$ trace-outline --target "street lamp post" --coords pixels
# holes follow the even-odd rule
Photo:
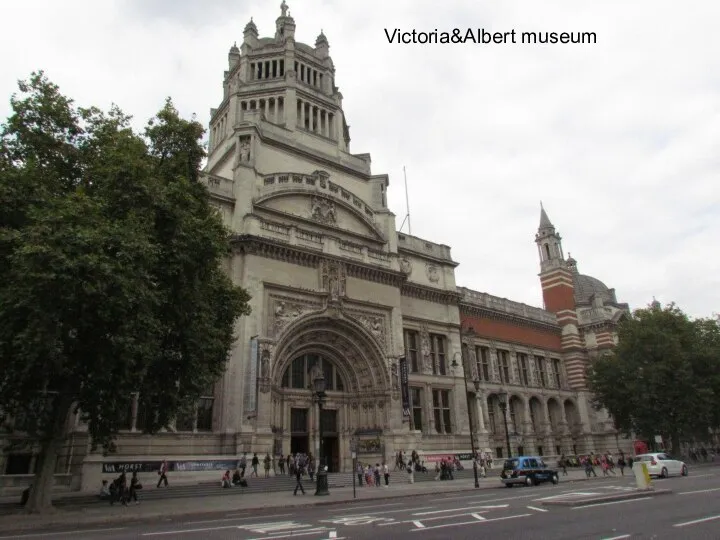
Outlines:
[[[323,406],[326,398],[326,394],[325,390],[326,384],[322,368],[317,364],[313,367],[312,374],[312,380],[314,393],[318,404],[319,444],[319,452],[318,461],[320,466],[317,472],[316,481],[316,496],[325,496],[329,495],[327,471],[323,449],[323,427],[322,416]]]
[[[464,354],[461,353],[461,357],[463,361],[463,370],[465,389],[470,435],[475,488],[479,488],[478,468],[477,463],[477,453],[475,445],[475,436],[471,412],[471,403],[468,388],[468,370],[470,367],[470,358],[466,359]],[[479,380],[473,380],[476,394],[479,390],[480,382]],[[465,351],[462,342],[463,334],[463,330],[461,326],[460,330],[461,344],[461,351]],[[457,364],[454,357],[453,364]],[[469,332],[473,332],[471,328]]]
[[[506,444],[507,448],[508,458],[512,457],[512,453],[508,425],[507,417],[508,399],[508,394],[505,392],[500,392],[497,394],[499,403],[503,416],[505,430]]]

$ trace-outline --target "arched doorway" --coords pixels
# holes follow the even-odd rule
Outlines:
[[[357,448],[358,460],[387,460],[394,450],[387,434],[390,428],[402,427],[402,409],[399,402],[397,366],[386,358],[381,340],[372,332],[373,328],[348,315],[337,313],[333,315],[321,314],[309,315],[298,320],[288,327],[279,338],[273,355],[271,372],[272,420],[275,430],[275,443],[283,454],[290,452],[310,452],[316,455],[319,448],[319,421],[323,427],[323,449],[330,471],[351,470],[351,441]],[[325,376],[327,398],[320,418],[310,378],[310,370],[316,365],[320,365]]]
[[[324,375],[326,387],[326,391],[330,397],[342,396],[347,385],[344,380],[344,376],[333,361],[319,354],[303,354],[294,358],[284,371],[281,381],[281,390],[285,391],[294,390],[312,390],[311,372],[314,367],[319,365]],[[319,420],[322,424],[323,438],[322,443],[323,453],[331,473],[339,470],[340,455],[338,410],[325,408]],[[300,407],[290,407],[290,453],[315,453],[315,449],[310,446],[310,435],[317,426],[311,426],[308,408]]]

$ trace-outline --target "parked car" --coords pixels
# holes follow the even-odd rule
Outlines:
[[[635,456],[633,460],[633,466],[637,463],[643,462],[647,466],[649,475],[664,478],[673,475],[678,475],[687,476],[689,471],[687,465],[682,461],[676,460],[665,453],[649,453]]]
[[[515,485],[524,485],[531,486],[546,482],[551,482],[558,485],[559,479],[559,475],[557,469],[553,469],[547,466],[543,461],[541,457],[533,456],[520,456],[507,459],[504,463],[501,475],[501,480],[509,489]]]

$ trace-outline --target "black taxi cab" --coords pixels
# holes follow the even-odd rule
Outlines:
[[[524,485],[531,486],[546,482],[551,482],[556,485],[559,481],[559,476],[558,471],[547,466],[544,462],[541,457],[533,456],[520,456],[511,458],[505,460],[501,476],[501,481],[509,488],[515,485]]]

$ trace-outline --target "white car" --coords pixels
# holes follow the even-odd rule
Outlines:
[[[649,475],[664,478],[673,475],[677,475],[688,476],[688,467],[684,462],[674,459],[665,453],[650,453],[635,456],[633,463],[644,462],[647,466]]]

